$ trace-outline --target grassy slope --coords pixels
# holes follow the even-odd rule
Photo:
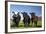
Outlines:
[[[19,28],[24,28],[24,24],[23,21],[20,21],[19,26]],[[38,27],[42,26],[42,22],[40,21],[38,21],[37,25]],[[13,21],[11,21],[11,26],[14,27],[15,27],[15,23],[14,25]],[[30,21],[30,26],[32,29],[32,23]],[[35,24],[34,23],[34,25],[35,25]]]

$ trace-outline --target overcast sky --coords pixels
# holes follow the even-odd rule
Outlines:
[[[15,5],[11,4],[10,7],[10,12],[11,14],[10,15],[12,16],[12,13],[13,11],[17,13],[18,12],[20,12],[20,14],[23,20],[23,18],[21,12],[27,12],[30,17],[30,14],[28,13],[34,12],[36,12],[34,13],[38,16],[41,16],[42,12],[41,9],[42,11],[42,7],[40,6],[36,6],[24,5]]]

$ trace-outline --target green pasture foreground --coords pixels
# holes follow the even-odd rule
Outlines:
[[[35,23],[33,27],[32,22],[30,22],[30,26],[27,28],[36,28],[34,27],[38,28],[39,27],[42,27],[42,21],[38,21],[37,26],[37,27],[35,26]],[[25,28],[24,25],[23,21],[20,21],[18,29],[19,28]],[[12,24],[10,24],[13,29],[15,26],[14,22],[13,21],[9,22]]]

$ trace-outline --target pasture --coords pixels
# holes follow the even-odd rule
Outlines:
[[[37,26],[38,27],[35,27],[35,24],[32,25],[32,24],[31,20],[29,25],[31,26],[27,27],[28,28],[36,28],[42,27],[42,21],[38,21]],[[24,25],[23,21],[20,21],[19,23],[19,27],[16,27],[19,28],[27,28],[25,27],[24,26]],[[11,19],[10,24],[11,28],[16,28],[15,26],[15,24]]]

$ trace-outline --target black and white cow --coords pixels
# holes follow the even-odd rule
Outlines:
[[[29,15],[25,12],[22,12],[23,16],[23,20],[25,28],[26,27],[28,27],[30,23],[30,19]]]
[[[11,12],[14,13],[13,17],[13,21],[15,24],[17,28],[19,25],[19,24],[21,17],[19,14],[19,11],[16,15],[15,12]]]

